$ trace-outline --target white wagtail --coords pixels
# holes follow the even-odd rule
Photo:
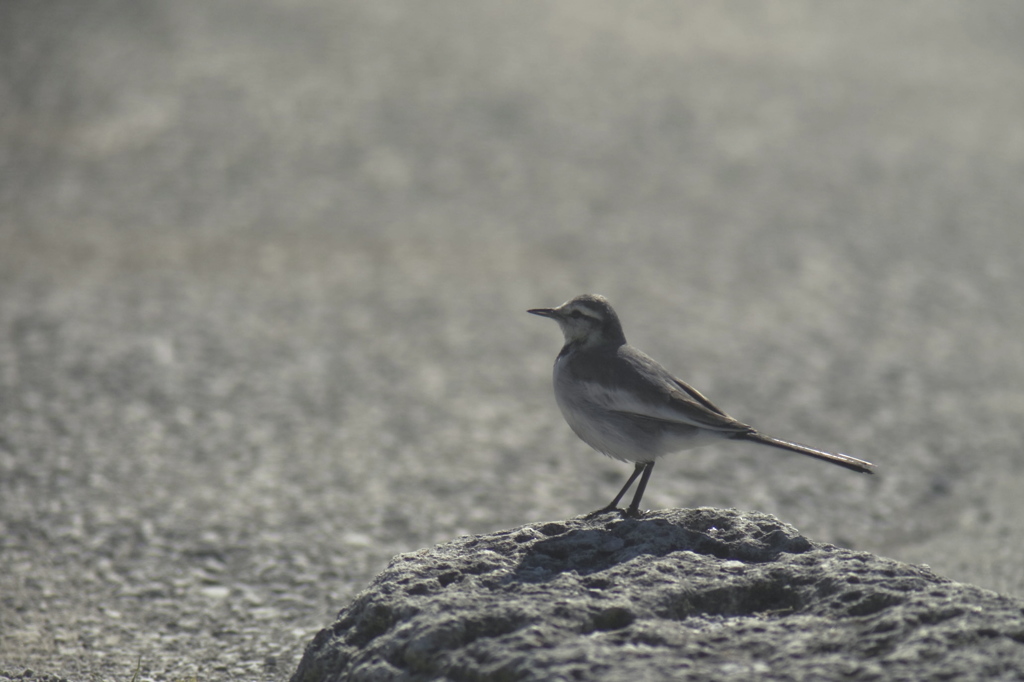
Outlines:
[[[872,473],[873,464],[842,454],[831,453],[767,436],[727,415],[698,391],[675,377],[650,357],[627,344],[618,316],[605,298],[598,295],[580,295],[555,308],[530,309],[529,313],[551,318],[558,322],[564,335],[565,343],[554,363],[553,379],[556,401],[565,419],[576,435],[596,450],[615,459],[635,462],[635,470],[610,504],[593,514],[613,510],[637,477],[641,477],[632,501],[625,513],[630,516],[640,516],[639,505],[656,460],[663,455],[707,444],[718,439],[740,439],[795,452],[830,462],[861,473]]]

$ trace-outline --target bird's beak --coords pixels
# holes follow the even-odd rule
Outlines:
[[[556,309],[550,308],[540,308],[536,309],[530,309],[526,312],[533,314],[545,317],[553,318],[557,317],[557,313]]]

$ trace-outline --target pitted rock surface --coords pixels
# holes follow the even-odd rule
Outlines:
[[[926,568],[810,541],[793,528],[766,514],[704,508],[654,512],[636,521],[613,514],[531,525],[487,535],[469,536],[436,547],[398,556],[308,647],[292,682],[347,680],[578,680],[703,679],[1024,679],[1024,602],[939,577]]]

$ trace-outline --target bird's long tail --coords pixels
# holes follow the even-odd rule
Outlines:
[[[824,451],[772,437],[753,431],[737,434],[735,438],[742,439],[814,457],[862,473],[873,474],[874,464],[846,455]]]

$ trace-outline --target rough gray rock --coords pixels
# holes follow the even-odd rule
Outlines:
[[[937,576],[927,568],[814,542],[770,515],[706,508],[654,512],[637,521],[613,514],[530,525],[489,535],[469,536],[429,549],[400,555],[308,646],[292,682],[336,680],[553,680],[730,679],[1024,679],[1024,602]]]

